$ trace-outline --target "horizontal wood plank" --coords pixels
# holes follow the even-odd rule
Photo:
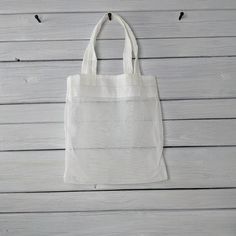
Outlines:
[[[125,2],[121,1],[113,0],[100,0],[99,2],[94,0],[79,1],[75,0],[70,0],[70,4],[65,0],[60,0],[59,4],[57,0],[38,0],[37,2],[33,2],[29,0],[21,0],[21,4],[15,0],[2,0],[1,3],[0,14],[18,13],[47,12],[83,12],[112,11],[132,11],[165,10],[178,10],[205,9],[235,9],[236,7],[235,1],[229,0],[224,0],[223,2],[220,0],[208,0],[202,1],[190,0],[186,1],[180,0],[168,0],[164,1],[160,0],[141,0],[137,1],[127,0]]]
[[[183,100],[163,101],[161,102],[162,106],[163,119],[165,120],[172,119],[200,119],[223,118],[236,118],[236,109],[231,109],[236,106],[236,99],[211,99],[209,100]]]
[[[236,98],[236,82],[235,78],[236,72],[236,58],[229,58],[192,58],[164,59],[159,60],[157,59],[141,60],[141,65],[143,74],[152,74],[158,76],[158,85],[161,99],[181,99],[204,98]],[[29,62],[9,63],[5,62],[0,64],[0,85],[1,89],[0,98],[0,103],[17,103],[28,102],[32,103],[39,102],[61,102],[65,101],[66,83],[66,76],[80,73],[80,69],[81,61],[59,61],[50,62]],[[104,74],[119,74],[122,70],[122,61],[118,60],[106,60],[99,63],[100,71]]]
[[[179,22],[179,11],[139,12],[120,12],[120,13],[132,28],[138,38],[189,37],[205,37],[228,36],[236,36],[236,28],[234,27],[236,22],[236,10],[226,11],[228,10],[217,10],[213,11],[186,11],[183,19]],[[63,13],[51,14],[43,13],[38,15],[42,23],[38,23],[33,14],[17,14],[13,15],[7,14],[0,15],[0,41],[31,40],[60,40],[83,39],[89,39],[93,28],[104,13]],[[108,26],[103,28],[99,38],[111,38],[115,39],[119,38],[123,38],[124,33],[122,27],[113,21],[109,22]]]
[[[236,38],[225,37],[223,38],[197,38],[153,39],[138,39],[139,49],[139,58],[146,58],[187,57],[232,56],[236,56]],[[32,41],[4,42],[0,42],[0,61],[15,61],[16,58],[22,61],[39,60],[74,60],[83,58],[84,51],[88,43],[88,40],[77,40],[71,41]],[[96,46],[97,57],[100,59],[121,59],[124,45],[124,40],[98,40]]]
[[[50,212],[73,211],[95,211],[128,210],[154,210],[177,209],[198,209],[235,208],[236,204],[236,189],[210,189],[212,190],[203,189],[201,190],[154,190],[110,191],[61,192],[39,193],[0,193],[0,213],[19,212]]]
[[[169,100],[161,102],[162,108],[163,118],[164,120],[173,119],[203,119],[236,118],[236,109],[231,109],[236,106],[236,99],[207,99],[205,100]],[[48,104],[27,104],[5,105],[0,105],[0,124],[21,123],[28,123],[51,122],[64,122],[64,103],[50,103]]]
[[[114,212],[91,212],[57,213],[46,214],[42,213],[16,214],[0,214],[1,234],[4,236],[16,235],[21,236],[27,236],[32,235],[37,229],[37,234],[42,236],[53,235],[68,235],[68,231],[70,235],[102,235],[106,236],[111,235],[151,235],[153,236],[158,234],[163,235],[188,236],[188,235],[195,236],[224,235],[231,236],[235,236],[236,227],[235,223],[236,219],[236,210],[220,210],[202,211],[148,211]]]
[[[234,127],[236,127],[236,119],[225,119],[221,120],[170,120],[164,121],[165,142],[165,146],[205,146],[232,145],[236,145],[236,133]],[[36,123],[30,124],[4,124],[0,125],[0,150],[21,150],[44,149],[60,149],[65,147],[64,132],[64,123]],[[101,147],[92,140],[93,147]]]
[[[169,180],[155,183],[130,185],[82,185],[64,184],[63,180],[65,153],[63,150],[48,151],[31,151],[9,152],[0,152],[0,192],[17,192],[40,191],[54,191],[77,190],[120,189],[139,189],[158,188],[162,189],[171,188],[201,188],[224,187],[236,187],[236,147],[193,147],[191,148],[165,148],[164,151],[165,160],[168,168]]]

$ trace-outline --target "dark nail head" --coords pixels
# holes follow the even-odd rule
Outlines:
[[[184,15],[184,12],[180,12],[179,19],[180,21]]]
[[[112,19],[112,13],[108,13],[108,17],[111,22]]]
[[[36,15],[34,16],[36,20],[40,23],[41,23],[41,21],[38,15]]]

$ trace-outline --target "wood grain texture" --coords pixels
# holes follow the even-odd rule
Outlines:
[[[95,0],[88,0],[84,1],[70,0],[70,4],[65,0],[49,0],[51,1],[43,0],[39,0],[35,2],[28,0],[21,0],[21,5],[15,0],[1,0],[0,14],[11,13],[53,12],[84,12],[111,11],[137,11],[170,10],[205,9],[235,9],[236,7],[235,1],[229,0],[208,0],[202,1],[190,0],[186,1],[180,0],[168,0],[164,1],[160,0],[138,0],[140,1],[126,0],[125,2],[120,0],[100,0],[99,2]]]
[[[190,0],[129,0],[125,1],[117,0],[86,1],[46,0],[31,1],[1,0],[0,5],[0,171],[0,236],[59,235],[128,235],[223,236],[234,236],[236,232],[236,131],[236,79],[236,2],[232,0],[206,0],[202,1]],[[67,75],[80,74],[81,60],[93,28],[101,16],[109,10],[117,12],[127,20],[138,38],[143,73],[157,75],[163,114],[165,133],[165,143],[164,154],[170,180],[162,182],[130,185],[82,185],[64,184],[63,179],[65,163],[63,117]],[[120,74],[122,70],[123,28],[113,21],[107,22],[97,41],[97,52],[99,60],[99,74]],[[33,15],[39,14],[42,24],[38,23]],[[181,21],[177,20],[181,10],[185,13]],[[15,62],[19,58],[21,62]]]
[[[230,145],[236,145],[236,135],[235,130],[231,127],[236,127],[236,119],[223,119],[221,120],[170,120],[164,121],[164,130],[165,134],[164,145],[167,146],[207,146]],[[65,148],[64,131],[64,123],[36,123],[30,124],[4,124],[0,125],[0,150],[21,150],[44,149],[58,149]]]
[[[204,98],[236,98],[236,82],[235,78],[236,72],[236,58],[229,58],[192,58],[164,59],[159,60],[157,59],[141,60],[141,65],[143,74],[152,74],[158,76],[158,85],[161,99],[181,99]],[[0,63],[0,86],[2,89],[0,95],[0,103],[17,103],[28,102],[32,103],[39,102],[60,102],[65,101],[66,83],[66,76],[73,74],[79,74],[81,62],[67,61],[59,61],[55,62],[38,62]],[[105,74],[119,74],[122,70],[122,61],[118,60],[105,60],[98,64],[100,68],[99,72]]]
[[[93,212],[55,213],[47,214],[43,213],[19,214],[0,214],[1,234],[4,236],[16,235],[21,236],[29,236],[36,231],[40,236],[55,235],[85,235],[150,235],[154,236],[158,234],[163,235],[188,236],[188,235],[197,236],[207,236],[211,235],[218,236],[222,235],[233,236],[235,235],[236,228],[235,224],[236,218],[236,210],[224,210],[204,211],[142,211],[120,212]]]
[[[173,38],[157,39],[138,39],[139,49],[139,57],[142,58],[191,57],[230,56],[236,56],[236,37],[224,37],[222,38],[179,38],[171,39]],[[88,43],[88,40],[69,40],[67,41],[32,41],[0,42],[0,61],[15,61],[17,57],[20,61],[38,60],[74,60],[83,58],[84,51]],[[100,40],[102,39],[96,41],[96,47],[97,57],[100,59],[118,59],[122,58],[122,53],[124,45],[124,40]]]
[[[203,119],[236,118],[236,109],[231,109],[236,106],[236,99],[207,99],[205,100],[177,100],[163,101],[161,102],[162,108],[163,118],[164,120],[173,119]],[[33,104],[1,105],[0,108],[0,124],[23,123],[30,123],[53,122],[64,122],[64,109],[65,103],[51,103],[49,104]]]
[[[149,12],[120,12],[120,14],[132,27],[137,38],[148,38],[201,37],[236,36],[236,28],[234,27],[236,22],[236,10],[226,11],[228,10],[216,10],[214,11],[190,11],[186,12],[185,16],[180,22],[178,19],[179,15],[179,11],[169,11]],[[95,25],[104,13],[57,13],[53,14],[43,13],[40,16],[41,24],[34,18],[34,14],[14,14],[16,15],[6,14],[0,15],[0,41],[31,40],[60,40],[83,39],[89,39],[92,31]],[[124,33],[122,27],[112,20],[108,26],[103,28],[99,38],[112,38],[114,39],[123,38]]]
[[[125,190],[121,191],[99,191],[89,192],[91,191],[69,192],[31,193],[0,193],[0,213],[15,212],[46,212],[77,211],[118,211],[131,210],[154,210],[177,209],[198,209],[235,208],[236,202],[236,189],[210,189],[212,190],[203,189],[201,190],[137,190],[129,191]]]
[[[147,184],[125,185],[75,185],[63,183],[63,178],[65,154],[63,150],[47,151],[31,151],[9,152],[0,152],[0,192],[17,192],[40,191],[53,191],[76,190],[83,190],[88,189],[92,190],[111,189],[140,189],[157,188],[161,189],[172,188],[201,188],[224,187],[236,187],[236,147],[193,147],[191,148],[165,148],[164,153],[170,179],[167,181]]]

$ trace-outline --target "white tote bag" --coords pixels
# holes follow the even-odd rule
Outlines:
[[[67,78],[67,90],[65,110],[65,136],[66,144],[64,182],[76,184],[137,184],[161,181],[168,179],[166,167],[163,154],[163,130],[162,117],[157,84],[156,76],[141,75],[138,60],[138,48],[136,40],[132,31],[125,21],[118,14],[112,13],[113,18],[123,26],[125,34],[125,43],[123,55],[123,67],[124,73],[117,75],[107,75],[97,74],[97,59],[95,49],[95,44],[96,38],[103,24],[108,18],[106,14],[100,19],[94,29],[84,55],[81,70],[81,74],[69,75]],[[132,59],[132,52],[134,55],[134,63]]]

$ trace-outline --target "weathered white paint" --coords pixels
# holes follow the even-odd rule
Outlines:
[[[77,211],[93,211],[130,210],[134,209],[139,210],[154,210],[177,209],[206,209],[229,208],[234,208],[236,204],[236,189],[213,189],[211,190],[204,189],[200,190],[148,190],[98,191],[93,192],[89,191],[69,192],[34,193],[28,194],[30,193],[4,193],[0,194],[0,213],[13,212],[46,212]]]
[[[231,127],[236,127],[236,119],[221,119],[219,120],[170,120],[164,121],[165,142],[165,146],[195,146],[236,145],[236,131]],[[0,125],[0,150],[16,150],[39,149],[60,149],[65,147],[64,132],[64,123],[36,123],[30,124],[4,124]],[[119,124],[117,121],[117,128],[119,128]],[[111,127],[107,126],[107,130]],[[93,143],[92,139],[90,143]]]
[[[236,210],[212,210],[214,211],[202,210],[198,211],[147,211],[115,212],[91,212],[57,213],[53,213],[47,214],[43,213],[13,214],[0,214],[0,223],[2,226],[0,233],[4,236],[18,235],[19,236],[31,236],[33,232],[37,232],[39,236],[58,235],[102,235],[106,236],[111,235],[132,235],[149,235],[153,236],[158,234],[163,235],[188,236],[207,236],[211,235],[218,236],[224,235],[231,236],[235,236],[236,227],[235,223],[236,219]]]
[[[155,59],[141,60],[141,64],[144,74],[152,74],[158,76],[158,83],[161,99],[176,99],[207,98],[229,98],[236,97],[236,82],[235,78],[236,72],[236,57],[228,58],[189,58],[167,59]],[[0,103],[43,102],[60,102],[65,100],[66,82],[66,76],[80,73],[80,68],[81,62],[64,61],[50,62],[34,62],[0,63],[0,86],[2,89],[0,95]],[[118,60],[106,60],[99,63],[101,73],[115,74],[122,72],[122,61]]]
[[[189,119],[230,118],[236,118],[236,109],[232,109],[232,107],[236,107],[236,99],[205,99],[203,100],[169,100],[161,102],[162,108],[163,118],[164,120],[173,119]],[[64,122],[64,103],[50,103],[48,104],[32,104],[0,105],[0,124],[21,123],[28,123],[51,122]]]
[[[0,97],[0,104],[9,104],[0,106],[0,150],[10,149],[9,152],[0,151],[0,231],[1,235],[96,235],[191,235],[224,235],[228,236],[235,235],[236,205],[235,189],[227,189],[227,187],[236,188],[236,149],[235,120],[236,76],[236,27],[236,2],[232,0],[206,0],[202,1],[190,0],[156,0],[122,1],[118,0],[84,1],[71,0],[69,4],[66,0],[47,0],[29,1],[1,0],[0,5],[0,62]],[[117,11],[125,17],[139,38],[141,63],[144,74],[157,74],[163,110],[163,118],[170,121],[165,121],[166,145],[176,146],[183,145],[188,147],[164,148],[165,155],[170,177],[170,181],[141,185],[82,186],[64,184],[62,179],[64,168],[64,150],[29,151],[29,149],[41,149],[64,148],[63,127],[63,111],[67,75],[80,73],[80,62],[64,60],[81,60],[88,39],[94,25],[103,13],[110,10]],[[111,38],[116,40],[98,40],[98,57],[104,59],[120,59],[122,54],[123,38],[122,29],[109,21],[99,38]],[[122,69],[120,60],[106,60],[101,63],[101,71],[105,73],[120,73]],[[182,9],[186,13],[181,21],[177,20]],[[42,21],[40,25],[34,17],[36,13]],[[16,58],[28,61],[15,63]],[[199,189],[197,188],[223,188],[221,189]],[[11,151],[16,149],[25,149],[25,151]],[[90,190],[110,190],[118,191],[92,191]],[[207,145],[219,145],[219,147],[211,147]],[[55,62],[46,60],[63,60]],[[34,104],[44,102],[51,104]],[[43,62],[33,62],[39,59]],[[226,147],[221,145],[235,145]],[[73,213],[67,211],[81,211]],[[214,120],[202,120],[206,118]]]
[[[71,0],[69,5],[67,0],[60,0],[60,2],[57,0],[40,0],[32,2],[31,0],[21,0],[21,5],[15,0],[1,0],[0,13],[9,13],[48,12],[82,12],[113,11],[140,11],[167,10],[204,9],[235,9],[236,5],[235,1],[231,0],[206,0],[202,1],[190,0],[164,0],[166,1],[158,0],[137,0],[139,1],[128,0],[124,1],[120,0],[98,0],[100,1],[92,0],[81,1],[75,0]]]
[[[148,39],[138,39],[139,47],[139,57],[142,58],[188,57],[213,56],[236,56],[236,37],[224,37],[222,38],[182,38]],[[15,61],[17,57],[20,61],[38,60],[69,60],[82,59],[84,51],[88,43],[88,40],[74,40],[72,41],[32,41],[0,42],[0,61]],[[104,40],[97,40],[96,47],[97,55],[99,59],[108,59],[113,58],[119,59],[121,58],[124,45],[124,40]],[[28,48],[32,48],[35,50],[28,50]]]
[[[165,148],[164,153],[170,177],[170,180],[156,183],[131,185],[113,185],[107,186],[99,185],[95,186],[83,185],[79,185],[63,184],[64,158],[64,150],[46,151],[31,151],[9,152],[0,152],[0,192],[54,191],[88,189],[136,189],[159,188],[163,189],[170,188],[192,188],[231,187],[236,187],[236,147],[206,147],[182,148]]]
[[[150,13],[151,12],[119,12],[121,16],[125,18],[132,27],[135,33],[138,38],[152,38],[175,37],[205,37],[228,36],[236,36],[236,29],[235,25],[236,21],[236,10],[194,11],[189,10],[181,21],[178,20],[179,16],[179,11],[162,11]],[[86,39],[90,38],[91,32],[94,26],[104,13],[63,13],[51,14],[43,13],[39,15],[42,22],[41,24],[34,18],[34,14],[6,14],[0,15],[0,41],[25,40],[57,40]],[[119,38],[123,38],[123,32],[121,28],[117,23],[111,22],[107,22],[104,24],[111,23],[101,31],[100,38],[111,38],[115,39]]]

